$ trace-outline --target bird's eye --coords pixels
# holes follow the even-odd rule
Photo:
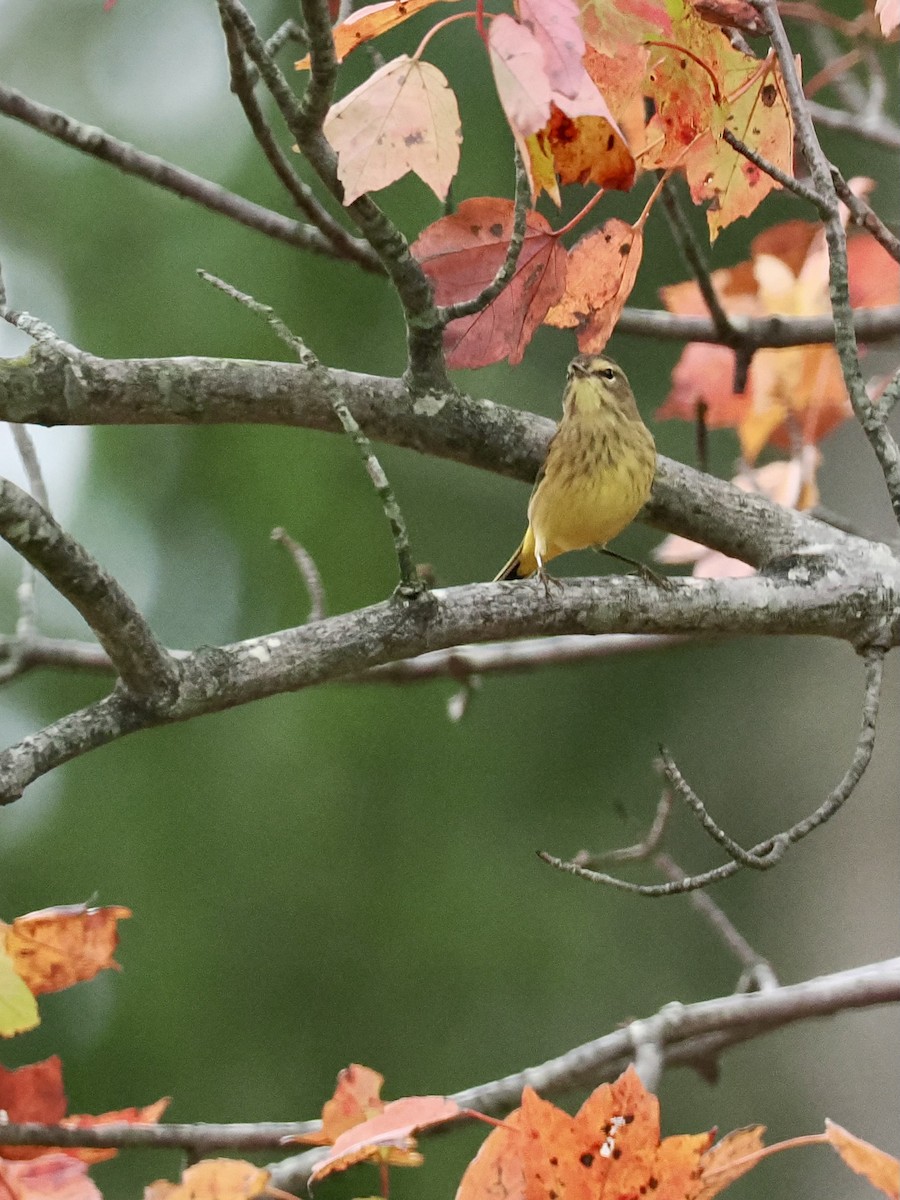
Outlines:
[[[610,381],[614,380],[616,377],[616,372],[611,368],[605,368],[599,372],[600,374],[605,380]]]

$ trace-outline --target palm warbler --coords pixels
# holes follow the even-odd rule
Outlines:
[[[656,451],[653,437],[643,422],[624,371],[612,360],[602,355],[578,355],[568,366],[562,417],[536,481],[527,510],[528,527],[519,547],[494,581],[522,579],[537,573],[546,586],[545,563],[564,552],[592,547],[602,548],[629,524],[649,497],[656,467]]]

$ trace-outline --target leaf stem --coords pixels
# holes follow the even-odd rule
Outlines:
[[[478,12],[468,11],[449,16],[441,20],[428,31],[411,57],[413,61],[418,61],[431,39],[440,31],[451,24],[464,19],[473,19],[478,20]]]

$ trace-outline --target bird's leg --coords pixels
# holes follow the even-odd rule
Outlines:
[[[670,590],[675,586],[671,580],[658,574],[645,564],[620,553],[612,550],[605,546],[595,548],[599,553],[603,553],[635,568],[644,580],[666,590]]]
[[[560,580],[550,575],[546,570],[542,556],[536,550],[535,555],[537,563],[537,578],[544,588],[545,597],[549,598],[551,583],[562,591],[563,585]]]

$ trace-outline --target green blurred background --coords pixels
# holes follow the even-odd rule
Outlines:
[[[0,813],[0,914],[92,898],[134,908],[119,947],[123,971],[42,1000],[42,1026],[2,1047],[6,1066],[61,1054],[72,1111],[101,1111],[172,1095],[173,1121],[297,1119],[316,1115],[342,1065],[359,1060],[385,1073],[387,1095],[450,1091],[537,1063],[676,998],[687,1003],[729,992],[738,969],[683,898],[654,903],[594,889],[541,867],[533,851],[615,847],[650,820],[659,791],[651,760],[663,740],[732,835],[752,842],[813,808],[842,773],[856,735],[863,677],[849,647],[788,639],[692,647],[484,681],[460,724],[446,716],[453,685],[327,687],[126,740],[68,764]],[[301,622],[307,603],[290,563],[268,534],[281,524],[316,557],[334,613],[385,598],[396,574],[385,520],[352,446],[338,437],[278,428],[125,429],[37,431],[56,513],[135,596],[166,643],[186,647],[233,640]],[[12,304],[35,312],[80,346],[111,357],[198,354],[277,359],[283,351],[258,321],[196,279],[202,266],[275,306],[327,364],[394,375],[404,367],[399,309],[385,285],[341,265],[302,255],[85,158],[5,119],[0,124],[0,253]],[[99,0],[0,0],[0,68],[6,83],[264,203],[290,211],[245,129],[228,82],[213,0],[122,0],[106,15]],[[739,876],[714,894],[786,983],[897,953],[899,670],[891,661],[874,764],[846,811],[768,876]],[[667,1074],[660,1089],[666,1132],[767,1123],[772,1139],[817,1130],[826,1116],[897,1152],[898,1015],[878,1010],[784,1031],[729,1054],[715,1088],[684,1071]],[[417,561],[429,561],[444,585],[491,577],[522,532],[526,486],[387,447],[382,455],[409,522]],[[459,90],[465,140],[455,197],[511,192],[510,147],[472,28],[459,22],[430,43],[429,54]],[[541,330],[521,365],[460,374],[469,391],[555,417],[571,334]],[[825,445],[823,501],[884,537],[894,532],[877,472],[860,431],[848,425]],[[7,685],[0,699],[3,744],[104,693],[104,680],[45,671]],[[744,1194],[870,1194],[823,1151],[801,1151],[766,1164],[740,1185]],[[429,1144],[425,1171],[396,1179],[397,1195],[449,1196],[481,1135],[469,1131]],[[664,397],[678,347],[613,338],[648,419]],[[896,166],[887,152],[837,136],[826,143],[845,171],[875,175],[882,215],[897,221]],[[655,305],[658,286],[685,277],[661,213],[652,214],[634,304]],[[178,1173],[177,1154],[128,1154],[94,1172],[106,1197],[133,1197],[149,1179]],[[757,219],[730,227],[715,246],[714,265],[737,263],[760,227],[801,213],[785,198],[770,198]],[[389,210],[411,237],[441,213],[431,193],[408,180],[383,195]],[[679,815],[671,846],[687,870],[718,861],[710,845]],[[41,626],[47,632],[84,636],[79,620],[42,587]],[[673,422],[653,427],[663,453],[692,461],[693,431]],[[2,556],[2,629],[13,628],[19,565],[8,549]],[[411,50],[432,19],[427,14],[384,39],[385,55]],[[370,1193],[376,1180],[360,1167],[355,1178],[321,1185],[324,1197]],[[729,432],[713,435],[713,469],[731,475],[738,446]],[[600,215],[637,214],[648,192],[646,180],[633,195],[605,199]],[[285,0],[251,5],[265,32],[296,10]],[[659,535],[637,527],[620,541],[625,552],[646,557]],[[345,67],[345,89],[371,68],[363,52]],[[18,478],[11,438],[3,433],[0,468]],[[596,558],[570,556],[564,572],[605,570]],[[0,354],[22,354],[26,341],[5,331]]]

